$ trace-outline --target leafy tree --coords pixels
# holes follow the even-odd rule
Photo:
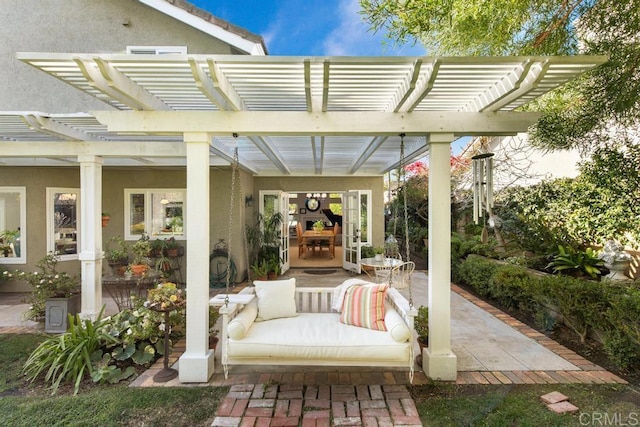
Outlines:
[[[544,55],[584,53],[610,56],[610,60],[573,84],[527,107],[545,112],[532,133],[532,141],[539,146],[552,149],[560,149],[577,147],[589,151],[602,147],[617,147],[638,144],[637,139],[623,129],[638,125],[640,82],[640,44],[637,36],[640,32],[640,0],[562,0],[447,0],[360,0],[365,21],[376,31],[386,29],[388,39],[398,42],[416,41],[425,45],[430,55]]]
[[[400,42],[419,41],[426,47],[429,54],[438,55],[490,55],[571,53],[577,50],[576,30],[573,24],[575,18],[583,15],[593,8],[595,2],[590,0],[493,0],[489,3],[485,0],[359,0],[366,22],[376,31],[385,29],[390,40]]]

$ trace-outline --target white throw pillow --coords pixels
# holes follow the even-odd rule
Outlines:
[[[398,312],[389,304],[387,302],[385,317],[384,321],[387,328],[393,339],[397,342],[405,342],[411,339],[412,332]]]
[[[258,310],[257,301],[254,299],[242,309],[240,313],[228,324],[227,329],[228,337],[234,340],[239,340],[244,337],[256,318]]]
[[[295,301],[295,278],[285,280],[265,281],[255,281],[254,284],[257,298],[258,310],[258,316],[255,321],[261,321],[279,318],[292,317],[297,316],[297,311]]]

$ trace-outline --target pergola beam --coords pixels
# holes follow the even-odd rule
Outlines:
[[[46,117],[36,114],[28,114],[23,115],[22,119],[28,126],[37,131],[42,132],[55,137],[70,140],[76,140],[87,141],[95,138],[86,133]]]
[[[370,112],[329,112],[325,113],[244,111],[225,112],[183,111],[95,111],[94,115],[101,123],[106,124],[110,132],[142,132],[174,134],[181,134],[185,132],[205,132],[217,135],[231,136],[235,133],[250,136],[352,136],[392,136],[402,132],[409,136],[422,136],[431,132],[452,133],[456,136],[508,135],[527,131],[528,127],[536,122],[541,113],[527,112],[495,112],[487,113],[465,112],[422,112],[400,113]]]
[[[28,156],[33,157],[33,153],[37,153],[38,157],[58,158],[63,157],[75,157],[79,155],[90,155],[110,157],[140,158],[147,157],[183,157],[187,155],[183,144],[174,142],[124,141],[111,142],[97,141],[21,141],[17,142],[3,141],[0,157],[4,158],[11,157],[23,157]]]
[[[260,137],[252,136],[247,137],[257,148],[261,150],[264,155],[285,175],[290,175],[291,173],[290,169],[286,165],[281,155],[276,148],[272,143],[264,138]]]
[[[76,63],[89,84],[114,99],[128,106],[133,109],[142,110],[169,110],[170,108],[161,100],[120,72],[109,63],[100,58],[96,57],[91,61],[74,57],[75,64]]]
[[[379,149],[382,144],[386,141],[388,137],[375,137],[370,140],[368,144],[364,144],[356,157],[352,163],[349,169],[348,173],[353,174],[357,172],[360,167],[364,164],[369,157]]]

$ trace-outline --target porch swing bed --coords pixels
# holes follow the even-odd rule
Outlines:
[[[227,365],[307,365],[407,367],[412,377],[413,371],[413,352],[412,341],[413,321],[416,311],[396,289],[358,279],[349,279],[337,287],[295,287],[295,277],[291,279],[265,282],[255,281],[254,286],[243,289],[239,295],[255,295],[247,304],[229,304],[219,309],[222,316],[222,361],[226,373]],[[345,323],[344,318],[349,291],[359,288],[375,291],[383,289],[384,307],[381,322],[385,327],[377,329]],[[368,311],[372,299],[365,297],[357,303],[358,310]],[[265,314],[286,317],[260,318]],[[271,305],[276,305],[275,313],[269,313]]]
[[[355,278],[347,280],[337,287],[296,287],[296,279],[265,281],[256,281],[236,295],[229,295],[229,275],[227,275],[224,302],[219,311],[222,316],[222,360],[225,376],[228,376],[228,365],[312,365],[408,367],[410,382],[413,378],[413,334],[414,320],[418,310],[414,308],[409,284],[409,301],[392,286],[392,278],[386,283],[373,283]],[[238,171],[238,151],[235,147],[231,185],[230,222],[233,218],[234,196]],[[401,144],[401,165],[404,158],[404,140]],[[229,246],[231,246],[231,232],[229,232]],[[210,302],[216,305],[215,297]],[[407,212],[405,199],[405,218]]]

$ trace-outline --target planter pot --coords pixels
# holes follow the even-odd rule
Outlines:
[[[422,357],[424,348],[428,348],[428,336],[425,341],[423,341],[419,339],[417,340],[419,347],[419,353],[415,358],[415,362],[418,366],[422,366]]]
[[[375,254],[374,257],[375,260],[378,261],[383,261],[384,257],[383,259],[383,254]]]
[[[148,271],[149,267],[148,265],[144,264],[133,264],[129,266],[133,275],[142,275]]]
[[[108,264],[112,269],[113,274],[116,275],[123,275],[127,265],[128,265],[128,258],[121,258],[123,259],[110,261],[109,260]]]
[[[179,249],[177,248],[166,249],[166,256],[171,257],[178,257],[179,255]]]
[[[45,301],[45,333],[62,333],[66,332],[68,325],[68,315],[75,315],[80,312],[81,306],[81,295],[80,294],[67,298],[50,298]]]
[[[611,263],[606,263],[605,266],[611,271],[605,278],[612,280],[626,280],[628,279],[625,274],[630,265],[630,260],[621,260]]]
[[[101,220],[102,222],[102,226],[103,228],[107,226],[110,220],[110,217],[108,216],[102,216]]]
[[[209,339],[209,348],[215,350],[219,341],[219,337],[217,336],[210,336]]]

